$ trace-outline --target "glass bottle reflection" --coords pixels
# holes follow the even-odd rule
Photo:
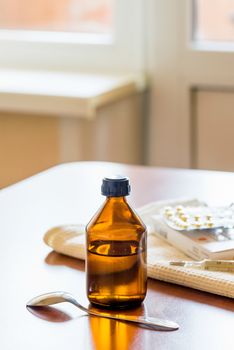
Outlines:
[[[92,340],[94,349],[107,350],[127,350],[134,349],[136,344],[137,336],[138,332],[144,332],[145,330],[136,325],[125,322],[117,321],[105,318],[97,317],[90,317],[89,320],[92,337]],[[145,309],[143,305],[139,307],[132,310],[125,311],[121,311],[121,315],[134,315],[143,316],[145,313]],[[90,305],[90,309],[99,310],[91,306]],[[117,315],[116,311],[110,313]],[[144,347],[142,344],[142,348]]]

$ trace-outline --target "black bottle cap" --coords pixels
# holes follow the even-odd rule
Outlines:
[[[103,178],[102,186],[101,187],[101,191],[102,195],[104,195],[108,197],[118,197],[125,196],[129,195],[130,191],[129,179],[127,177],[119,175],[114,175],[116,176],[107,177]]]

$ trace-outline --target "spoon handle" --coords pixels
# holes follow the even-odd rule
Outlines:
[[[129,322],[135,323],[148,328],[152,328],[156,330],[167,331],[171,331],[179,329],[179,325],[176,323],[172,321],[159,319],[159,318],[152,317],[148,317],[128,315],[112,315],[101,312],[96,312],[92,310],[89,310],[89,314],[95,316],[107,318],[116,320],[120,321]]]

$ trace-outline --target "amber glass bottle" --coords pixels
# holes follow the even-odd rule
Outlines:
[[[140,219],[127,202],[125,197],[130,193],[129,178],[119,176],[115,176],[110,178],[104,178],[102,186],[102,194],[107,197],[105,203],[92,219],[86,227],[87,239],[87,257],[86,262],[87,284],[87,295],[90,302],[97,306],[112,308],[123,308],[137,306],[144,300],[146,294],[147,284],[146,251],[146,228]]]

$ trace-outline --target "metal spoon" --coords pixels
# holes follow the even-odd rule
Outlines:
[[[179,325],[172,321],[164,320],[152,317],[147,317],[128,315],[113,315],[106,313],[102,311],[98,312],[88,309],[80,304],[70,293],[65,292],[61,291],[56,291],[58,292],[53,292],[40,295],[30,300],[27,304],[28,307],[45,306],[51,305],[64,302],[68,302],[71,303],[83,311],[90,315],[112,319],[120,321],[136,323],[143,326],[152,328],[156,330],[167,331],[177,330],[179,327]]]

